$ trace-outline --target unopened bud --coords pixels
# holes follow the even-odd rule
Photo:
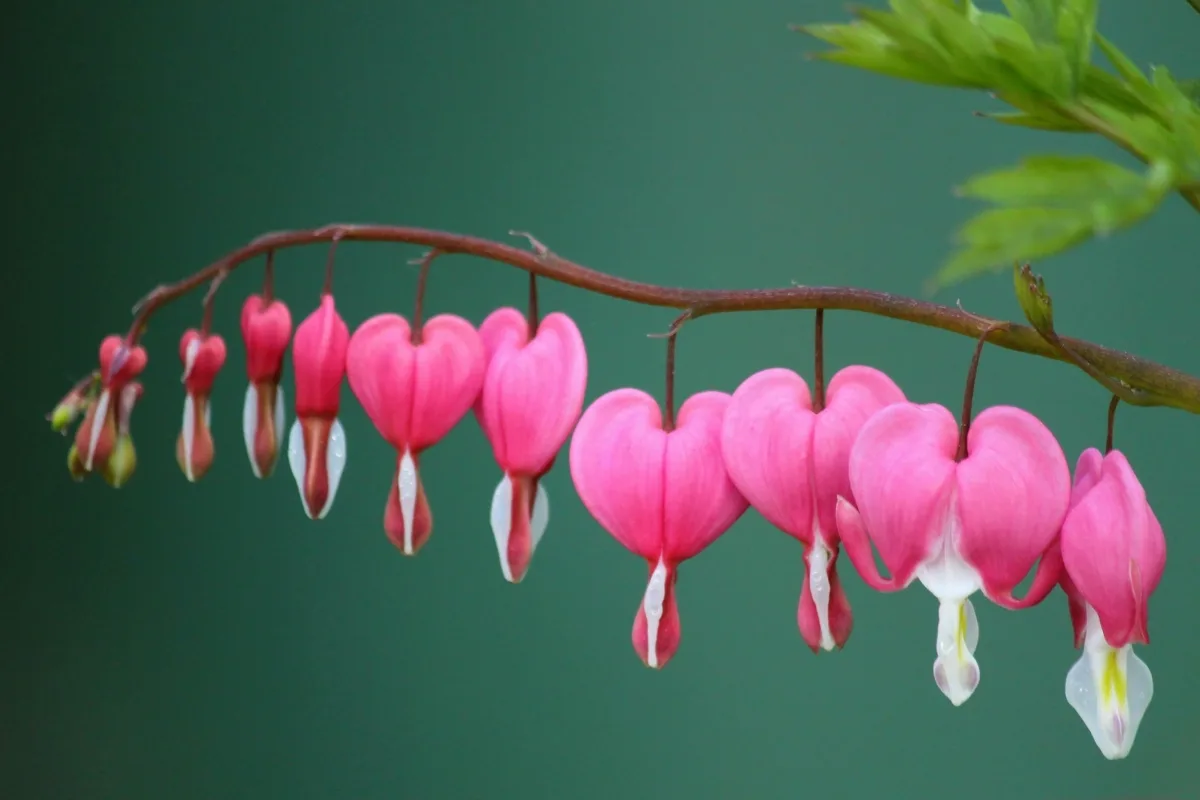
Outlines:
[[[67,468],[73,480],[80,482],[85,478],[87,471],[75,444],[72,444],[68,452],[67,461]]]
[[[136,452],[131,435],[119,435],[117,439],[110,457],[103,468],[103,478],[114,488],[120,488],[131,478],[136,468],[137,462]]]

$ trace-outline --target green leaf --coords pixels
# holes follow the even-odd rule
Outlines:
[[[959,190],[962,195],[989,201],[996,205],[972,218],[958,232],[960,247],[932,280],[934,287],[941,287],[974,274],[1020,261],[1043,258],[1064,251],[1095,236],[1102,236],[1136,223],[1153,212],[1168,192],[1175,188],[1174,172],[1168,163],[1154,163],[1143,175],[1094,157],[1062,156],[1039,156],[1026,159],[1015,167],[992,172],[972,178]]]
[[[1148,85],[1148,81],[1145,76],[1132,60],[1121,51],[1116,45],[1100,34],[1095,33],[1095,42],[1110,63],[1123,79],[1133,85]]]
[[[1072,120],[1039,115],[1032,113],[1020,111],[1016,112],[1000,112],[996,113],[978,112],[979,116],[993,120],[1002,124],[1039,130],[1062,132],[1089,132],[1090,129]]]
[[[1195,105],[1200,106],[1200,79],[1185,79],[1177,81],[1178,86],[1183,93],[1188,96]]]
[[[980,199],[1001,205],[1016,206],[1044,205],[1085,207],[1094,202],[1112,203],[1116,199],[1139,196],[1145,192],[1146,182],[1144,177],[1124,167],[1090,156],[1051,156],[1031,156],[1013,168],[998,170],[975,177],[958,189],[959,195]]]
[[[1093,40],[1096,34],[1096,21],[1098,0],[1057,0],[1057,40],[1063,47],[1067,55],[1073,82],[1077,82],[1090,64]]]
[[[1086,241],[1091,235],[1091,222],[1086,211],[1068,208],[999,208],[985,211],[968,221],[958,233],[962,247],[944,265],[932,280],[932,288],[940,288],[970,276],[1018,261],[1042,258],[1062,251]]]

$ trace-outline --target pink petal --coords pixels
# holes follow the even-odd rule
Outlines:
[[[842,495],[853,504],[855,500],[849,478],[850,452],[862,428],[870,418],[886,406],[905,402],[905,395],[888,376],[876,369],[854,365],[840,370],[829,383],[826,395],[826,407],[817,415],[812,438],[812,479],[818,525],[828,545],[835,545],[838,540],[835,514],[837,498]]]
[[[730,527],[747,509],[748,503],[729,478],[721,454],[721,434],[724,415],[731,398],[726,393],[710,391],[693,395],[680,408],[674,429],[667,437],[663,479],[665,488],[663,549],[667,559],[677,562],[695,557]]]
[[[1146,606],[1161,577],[1165,564],[1165,542],[1160,524],[1147,503],[1144,491],[1123,454],[1114,450],[1103,458],[1100,478],[1074,505],[1062,526],[1062,554],[1070,580],[1084,601],[1095,609],[1109,645],[1117,649],[1129,643],[1149,641],[1146,626]]]
[[[478,394],[483,378],[483,346],[475,329],[464,319],[451,315],[437,315],[423,324],[421,345],[413,347],[409,323],[397,314],[380,314],[360,325],[351,339],[347,360],[347,371],[352,391],[381,435],[399,451],[408,449],[415,454],[439,441],[467,413]]]
[[[505,471],[516,474],[538,475],[544,472],[567,439],[582,410],[587,378],[587,356],[582,336],[570,317],[557,312],[547,315],[539,324],[536,336],[529,342],[525,317],[513,308],[497,310],[485,320],[480,332],[487,352],[488,363],[482,392],[476,405],[476,415],[493,448],[497,461]]]
[[[664,480],[667,435],[662,429],[662,416],[657,401],[639,389],[617,389],[600,397],[584,411],[573,435],[569,453],[570,470],[576,490],[583,504],[602,527],[630,551],[648,560],[657,561],[662,549]]]
[[[811,439],[815,416],[811,409],[811,397],[805,380],[790,370],[778,368],[759,372],[746,379],[734,393],[725,413],[721,439],[723,460],[731,480],[753,507],[774,526],[806,543],[812,542],[813,505],[810,485]]]
[[[412,411],[412,393],[415,353],[411,343],[411,331],[407,320],[400,315],[389,313],[373,316],[361,324],[350,339],[347,356],[347,375],[351,390],[381,436],[400,452],[408,446],[409,419]]]
[[[336,416],[339,409],[341,384],[346,368],[346,354],[349,338],[349,330],[336,309],[333,296],[327,294],[322,296],[318,309],[313,312],[297,327],[293,342],[293,356],[295,387],[295,407],[298,416]]]
[[[483,382],[485,366],[483,345],[475,328],[466,320],[455,315],[443,314],[427,320],[422,329],[422,342],[416,349],[416,363],[413,378],[413,406],[409,430],[410,446],[415,453],[438,442],[466,415],[478,396]]]
[[[954,484],[957,425],[951,412],[937,404],[921,405],[905,402],[884,407],[864,425],[850,455],[849,476],[857,507],[843,499],[838,502],[836,517],[841,539],[854,566],[869,585],[884,591],[906,587],[941,533],[941,525]],[[892,578],[880,577],[867,537],[873,542]]]
[[[981,411],[969,425],[967,456],[958,466],[958,508],[963,527],[957,544],[960,555],[979,572],[985,595],[1003,605],[1030,605],[1029,599],[1015,602],[1011,593],[1056,539],[1069,504],[1071,479],[1065,456],[1050,430],[1032,414],[1014,407],[998,406]],[[1039,580],[1035,575],[1036,591],[1043,598],[1057,582],[1056,561],[1052,558],[1046,561]]]

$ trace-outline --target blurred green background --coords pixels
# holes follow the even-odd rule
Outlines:
[[[817,44],[787,31],[787,23],[844,20],[841,0],[639,0],[371,2],[46,2],[9,12],[4,35],[7,379],[3,412],[17,447],[8,450],[1,584],[6,656],[0,659],[0,796],[7,798],[726,798],[849,797],[1003,798],[1200,797],[1195,569],[1200,555],[1195,529],[1200,421],[1178,411],[1121,409],[1116,440],[1138,470],[1169,539],[1169,567],[1151,609],[1152,645],[1139,651],[1154,673],[1157,693],[1128,760],[1106,763],[1063,697],[1063,678],[1075,658],[1064,596],[1017,614],[980,601],[982,687],[967,705],[953,709],[931,681],[936,605],[922,588],[878,596],[845,568],[857,626],[844,652],[813,657],[795,629],[801,548],[753,513],[682,571],[683,647],[661,674],[641,666],[628,638],[647,573],[583,511],[562,458],[547,480],[554,516],[523,585],[503,582],[486,514],[499,473],[472,418],[421,461],[438,527],[418,558],[406,561],[385,539],[380,522],[394,457],[345,390],[350,465],[329,518],[309,522],[286,470],[261,483],[250,474],[239,429],[245,375],[236,315],[262,273],[248,264],[220,292],[215,323],[232,347],[214,396],[219,461],[201,484],[187,485],[173,459],[182,398],[176,349],[181,329],[199,322],[199,294],[159,313],[148,334],[147,393],[134,418],[140,472],[118,493],[96,479],[76,487],[64,471],[65,444],[40,419],[74,378],[92,367],[101,336],[126,329],[130,304],[158,282],[176,279],[264,231],[339,221],[411,223],[503,239],[510,228],[529,229],[563,255],[628,278],[698,288],[846,284],[915,295],[948,251],[951,231],[976,208],[949,191],[969,175],[1037,151],[1112,153],[1101,142],[1009,129],[972,117],[987,97],[918,87],[803,59]],[[1175,197],[1147,224],[1038,265],[1055,296],[1059,329],[1200,373],[1195,334],[1200,219]],[[732,391],[752,371],[780,364],[811,373],[810,312],[711,317],[689,326],[679,342],[680,395],[710,388]],[[891,372],[913,400],[958,405],[972,342],[950,334],[861,315],[827,314],[828,363],[873,363]],[[622,385],[662,392],[662,332],[675,315],[544,284],[543,308],[569,310],[591,347],[589,400]],[[1056,430],[1072,464],[1082,448],[1102,444],[1107,396],[1078,370],[992,348],[984,356],[976,404],[1021,403]],[[1183,0],[1105,2],[1100,27],[1141,64],[1165,63],[1183,77],[1200,74],[1200,19]],[[340,250],[336,300],[351,326],[382,310],[411,311],[416,248],[349,243]],[[439,260],[430,281],[427,307],[480,320],[499,303],[522,303],[525,278],[513,269],[463,257]],[[316,303],[325,248],[281,254],[277,287],[299,319]],[[938,297],[983,314],[1017,317],[1008,273],[972,281]]]

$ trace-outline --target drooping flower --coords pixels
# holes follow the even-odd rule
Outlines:
[[[243,430],[246,449],[254,475],[259,478],[270,477],[276,464],[285,423],[284,390],[280,387],[284,358],[292,332],[292,319],[288,308],[281,300],[273,299],[268,303],[262,296],[255,294],[247,298],[241,311],[241,331],[245,347],[248,382],[243,411]]]
[[[1085,450],[1077,462],[1070,509],[1062,526],[1061,545],[1064,572],[1062,584],[1070,605],[1076,645],[1084,652],[1066,676],[1066,698],[1084,722],[1102,753],[1109,759],[1123,759],[1131,750],[1140,724],[1154,693],[1151,671],[1133,651],[1133,644],[1149,644],[1147,617],[1149,599],[1157,587],[1165,566],[1166,544],[1163,531],[1130,464],[1119,450],[1103,455],[1096,449]]]
[[[678,649],[681,631],[675,595],[676,572],[683,561],[695,557],[727,530],[749,507],[728,476],[720,453],[721,425],[731,396],[720,392],[702,392],[691,397],[682,405],[672,431],[665,430],[661,411],[655,399],[638,389],[620,389],[601,396],[584,412],[576,428],[569,452],[571,474],[578,494],[590,514],[624,547],[647,561],[650,579],[634,620],[632,639],[635,650],[648,666],[662,669]]]
[[[214,381],[226,358],[226,347],[222,336],[203,333],[195,329],[189,329],[181,336],[180,357],[184,367],[182,379],[186,389],[181,431],[177,441],[176,453],[178,462],[188,480],[192,482],[199,480],[210,469],[215,453],[215,446],[211,431],[211,412],[210,397]]]
[[[865,424],[851,452],[849,476],[857,507],[844,499],[837,501],[837,525],[847,554],[866,583],[879,591],[897,591],[918,579],[939,601],[937,653],[933,671],[938,688],[957,706],[966,701],[979,684],[979,666],[973,655],[978,641],[978,624],[970,598],[977,590],[1007,609],[1026,608],[1042,601],[1057,583],[1061,570],[1058,535],[1070,498],[1070,473],[1064,454],[1052,433],[1035,416],[1014,407],[996,406],[983,411],[970,423],[965,457],[956,462],[959,432],[954,416],[943,406],[900,403],[883,409]],[[1037,562],[1039,566],[1027,595],[1019,600],[1011,593]],[[872,540],[892,577],[880,577],[871,549]]]
[[[801,376],[788,369],[769,369],[750,376],[734,393],[723,424],[722,451],[729,474],[737,488],[768,521],[804,544],[805,571],[797,614],[798,626],[805,641],[814,652],[843,647],[852,630],[853,617],[836,569],[840,546],[835,515],[838,496],[854,501],[849,479],[850,449],[866,421],[885,406],[906,401],[903,393],[887,375],[867,366],[849,366],[838,372],[829,383],[825,408],[815,413],[808,386]]]
[[[563,313],[553,312],[540,321],[532,338],[527,317],[515,308],[502,308],[490,314],[479,329],[488,362],[481,392],[474,411],[504,474],[494,493],[491,508],[491,522],[503,575],[510,582],[521,582],[549,520],[548,497],[541,478],[548,472],[581,413],[587,382],[587,356],[582,336],[573,321]]]
[[[112,451],[106,460],[98,467],[104,480],[114,488],[120,488],[132,477],[137,465],[136,449],[131,435],[130,424],[132,411],[143,393],[143,387],[141,383],[134,381],[123,385],[115,402],[115,437]],[[68,455],[68,468],[73,478],[81,481],[87,474],[77,447],[73,443]]]
[[[311,519],[323,519],[332,505],[345,467],[346,445],[344,429],[339,419],[341,385],[346,372],[346,356],[350,332],[336,309],[333,296],[323,293],[319,307],[297,327],[293,344],[296,419],[289,434],[288,460],[300,492],[305,511]]]
[[[478,333],[468,321],[453,315],[437,315],[423,324],[419,343],[415,345],[408,320],[397,314],[380,314],[365,321],[350,339],[347,366],[351,389],[382,437],[397,450],[397,464],[385,507],[384,528],[392,543],[406,555],[415,555],[428,539],[432,529],[432,516],[418,469],[420,453],[440,440],[467,414],[478,395],[484,376],[484,351]]]
[[[122,407],[122,391],[146,368],[147,352],[140,346],[130,346],[124,338],[112,334],[102,341],[99,354],[101,381],[101,388],[94,402],[90,404],[84,419],[77,430],[74,442],[76,469],[84,474],[99,469],[103,474],[118,445],[119,433],[119,413]],[[140,386],[135,393],[140,394]]]

